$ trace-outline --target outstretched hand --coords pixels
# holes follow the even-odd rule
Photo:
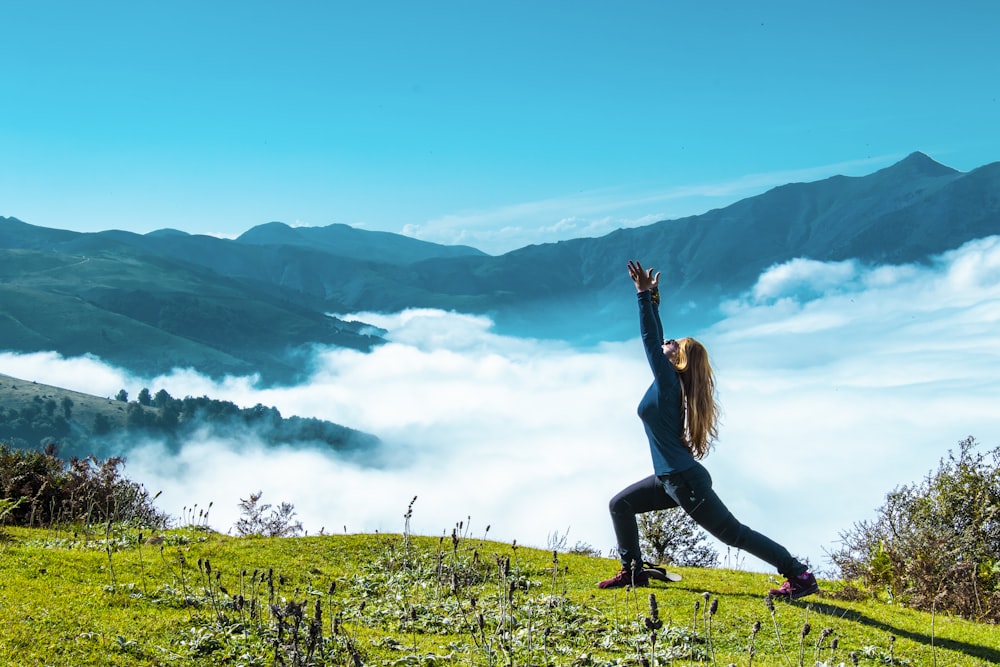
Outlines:
[[[641,292],[652,289],[657,289],[660,275],[660,271],[655,273],[652,268],[644,269],[639,261],[629,260],[628,265],[628,269],[630,277],[635,285],[637,292]]]

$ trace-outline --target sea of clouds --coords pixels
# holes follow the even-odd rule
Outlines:
[[[266,448],[251,437],[194,439],[172,454],[156,442],[135,442],[127,452],[126,475],[160,494],[157,505],[179,519],[193,506],[210,509],[209,524],[228,532],[239,517],[239,500],[260,489],[263,503],[291,502],[308,532],[402,532],[407,507],[414,497],[412,531],[427,535],[447,535],[460,521],[468,534],[544,548],[560,538],[568,547],[582,542],[610,556],[614,543],[606,502],[622,487],[651,473],[648,446],[635,409],[651,378],[638,338],[579,349],[563,342],[498,336],[488,318],[435,310],[410,310],[396,314],[356,313],[353,317],[387,329],[389,342],[368,354],[342,349],[318,349],[314,375],[300,387],[259,388],[254,378],[233,377],[217,382],[186,369],[156,378],[138,378],[91,357],[65,359],[53,354],[0,354],[0,369],[7,374],[98,395],[164,389],[175,397],[206,395],[245,406],[276,406],[283,414],[322,418],[377,435],[385,444],[381,454],[347,459],[312,448]],[[718,442],[706,461],[719,494],[741,520],[824,569],[842,531],[873,516],[889,490],[919,481],[969,434],[987,449],[1000,443],[1000,236],[975,241],[922,265],[884,266],[794,260],[764,272],[753,289],[722,306],[725,318],[703,331],[666,331],[671,338],[695,334],[710,348],[724,413]],[[728,565],[769,572],[768,565],[715,544]],[[662,307],[666,313],[673,297],[666,288]]]

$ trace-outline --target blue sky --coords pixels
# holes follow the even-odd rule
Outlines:
[[[4,98],[0,111],[0,213],[37,225],[87,231],[115,228],[146,232],[163,227],[230,236],[271,220],[314,226],[341,223],[407,234],[439,243],[469,243],[494,254],[532,243],[587,236],[708,210],[785,182],[870,173],[918,150],[963,172],[1000,159],[1000,51],[995,38],[1000,6],[991,1],[919,4],[894,1],[838,3],[487,2],[62,2],[2,3],[3,51],[0,67]]]

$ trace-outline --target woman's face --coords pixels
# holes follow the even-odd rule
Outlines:
[[[679,344],[677,340],[671,339],[667,339],[662,342],[661,348],[665,356],[666,356],[674,363],[679,348]]]

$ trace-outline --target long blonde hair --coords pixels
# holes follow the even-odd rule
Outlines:
[[[716,398],[716,388],[714,375],[707,350],[700,342],[693,338],[678,339],[678,350],[673,361],[681,381],[684,393],[685,415],[685,438],[687,446],[696,459],[701,459],[707,454],[717,435],[719,408]]]

